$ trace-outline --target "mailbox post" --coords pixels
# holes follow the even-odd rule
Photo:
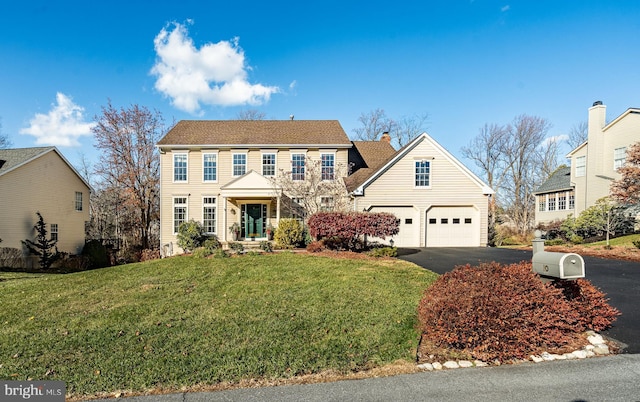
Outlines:
[[[574,253],[568,253],[550,252],[544,251],[544,241],[541,237],[540,231],[536,231],[533,243],[533,250],[532,263],[533,271],[539,274],[543,280],[549,281],[554,280],[572,280],[585,277],[585,267],[583,258],[579,255]]]

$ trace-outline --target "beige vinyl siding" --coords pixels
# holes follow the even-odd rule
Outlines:
[[[2,202],[0,209],[0,238],[3,240],[0,247],[9,247],[22,249],[22,240],[35,238],[35,232],[33,228],[37,221],[37,210],[42,214],[49,233],[51,224],[57,224],[59,233],[58,250],[73,254],[81,253],[85,240],[85,222],[89,220],[89,204],[90,190],[86,185],[58,154],[53,150],[0,177],[0,194]],[[75,192],[82,192],[83,211],[75,211]]]
[[[587,173],[583,176],[576,176],[576,158],[583,156],[587,156],[587,148],[583,147],[574,153],[571,158],[571,183],[575,185],[575,200],[576,200],[574,212],[575,216],[585,209],[586,189],[587,178],[589,167],[589,157],[586,158],[586,165]]]
[[[173,199],[177,196],[187,197],[187,220],[192,219],[202,222],[203,196],[216,197],[216,220],[217,234],[220,239],[224,239],[224,233],[228,234],[228,226],[239,217],[239,209],[230,203],[225,206],[220,195],[221,188],[239,177],[232,176],[232,154],[237,153],[247,153],[247,163],[246,172],[253,170],[262,175],[262,155],[265,151],[276,154],[276,175],[280,170],[291,171],[291,153],[305,153],[307,158],[319,159],[321,153],[336,151],[336,167],[340,162],[346,169],[348,153],[346,149],[333,149],[326,151],[319,149],[286,149],[273,147],[266,149],[251,148],[233,149],[214,149],[210,148],[166,151],[160,155],[161,165],[161,204],[160,218],[161,246],[172,242],[174,253],[182,252],[176,245],[176,237],[173,232]],[[188,183],[173,183],[173,153],[184,153],[188,153]],[[203,182],[203,164],[202,154],[207,153],[217,152],[217,183]],[[271,201],[270,199],[259,201],[264,202]],[[270,212],[276,207],[270,206]],[[276,224],[272,216],[271,223]],[[226,209],[227,217],[223,216]],[[233,209],[236,213],[232,214]]]

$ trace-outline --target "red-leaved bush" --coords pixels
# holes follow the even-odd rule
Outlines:
[[[522,358],[545,351],[558,353],[581,342],[579,336],[586,328],[602,329],[612,323],[616,314],[607,313],[605,319],[595,317],[594,311],[616,311],[607,304],[603,294],[594,292],[592,287],[583,284],[577,287],[586,295],[582,298],[574,297],[574,302],[568,301],[560,288],[542,282],[532,270],[530,262],[507,265],[492,262],[473,266],[459,266],[436,280],[425,292],[418,309],[420,330],[424,338],[437,347],[457,350],[474,358],[487,361],[493,360],[506,361]],[[585,314],[587,309],[592,313]]]
[[[399,220],[395,215],[388,213],[356,212],[343,213],[341,212],[320,212],[312,215],[308,220],[309,230],[311,236],[318,240],[325,239],[331,239],[335,243],[346,248],[355,248],[356,246],[364,236],[378,237],[384,239],[388,236],[396,235],[399,231]],[[331,245],[325,244],[330,249]]]
[[[579,314],[579,322],[586,328],[596,331],[600,331],[609,328],[620,314],[619,310],[613,307],[609,304],[605,294],[586,279],[579,279],[572,281],[556,281],[551,284],[562,291],[565,298],[569,303]]]

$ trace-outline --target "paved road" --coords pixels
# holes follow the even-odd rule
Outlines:
[[[485,401],[640,401],[640,389],[638,382],[640,375],[640,355],[626,354],[581,360],[528,363],[495,367],[458,369],[361,380],[341,381],[330,383],[288,386],[241,389],[227,391],[196,393],[185,393],[157,396],[128,398],[127,402],[206,402],[213,401],[237,402],[364,401],[430,401],[455,402],[468,400]]]
[[[634,262],[605,259],[584,256],[586,278],[606,293],[610,300],[610,304],[619,309],[622,314],[616,321],[611,329],[602,332],[603,335],[613,338],[623,345],[623,353],[640,353],[640,263]],[[513,263],[531,259],[531,251],[496,248],[426,248],[422,249],[400,249],[400,258],[417,264],[440,274],[446,273],[458,265],[477,264],[482,261],[486,262],[495,261],[503,263]],[[640,401],[640,390],[638,398]]]

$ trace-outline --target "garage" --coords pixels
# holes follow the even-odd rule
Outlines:
[[[419,211],[415,208],[410,206],[404,207],[395,206],[389,207],[378,206],[370,209],[371,212],[386,212],[394,214],[400,220],[399,233],[392,238],[394,246],[399,247],[420,247],[420,216]],[[383,242],[388,243],[388,239],[387,239]]]
[[[476,247],[480,246],[480,214],[478,210],[471,206],[437,206],[429,209],[426,214],[426,247]]]

